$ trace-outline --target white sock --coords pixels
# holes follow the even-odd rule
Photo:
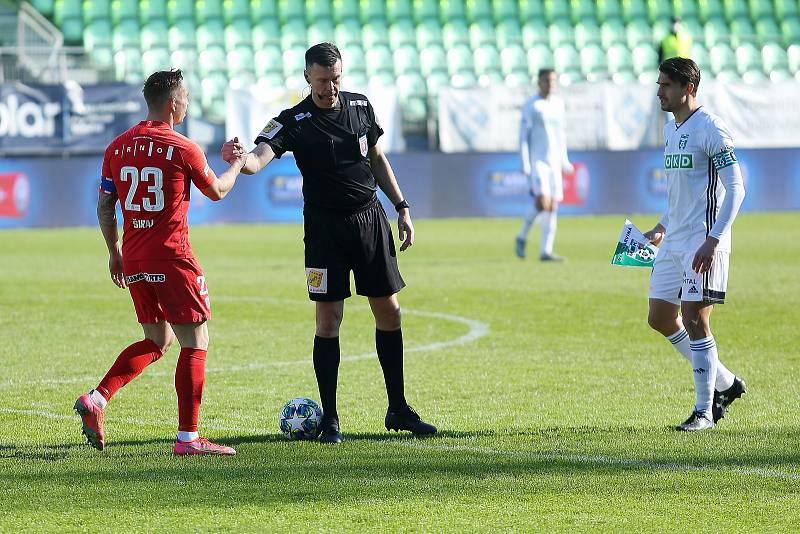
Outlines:
[[[713,335],[702,339],[691,341],[690,343],[692,354],[692,362],[696,396],[695,410],[706,414],[711,418],[711,408],[712,406],[717,363],[717,354],[715,342]]]
[[[540,246],[542,255],[552,255],[557,226],[557,216],[556,211],[550,211],[548,212],[543,212],[541,219],[541,242]]]
[[[108,401],[96,390],[94,389],[89,392],[90,399],[103,410],[106,408]]]
[[[517,238],[523,241],[527,240],[528,233],[532,225],[534,225],[540,213],[534,205],[524,218],[522,226],[518,234]]]
[[[691,365],[692,362],[692,353],[688,334],[685,329],[681,329],[667,338],[678,352],[684,356]],[[729,370],[717,358],[717,365],[714,388],[717,392],[721,392],[730,388],[733,384],[735,375]]]
[[[177,440],[184,442],[188,442],[196,440],[199,436],[199,432],[193,432],[177,431]]]

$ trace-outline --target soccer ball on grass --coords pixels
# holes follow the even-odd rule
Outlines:
[[[321,408],[314,400],[302,397],[293,399],[287,402],[282,409],[279,415],[279,426],[282,433],[290,440],[312,440],[317,438],[321,431],[321,425],[323,412]]]

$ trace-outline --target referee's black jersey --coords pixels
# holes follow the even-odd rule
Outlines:
[[[268,143],[278,159],[286,152],[292,152],[303,177],[303,193],[305,205],[315,208],[352,213],[367,205],[376,198],[377,184],[368,159],[369,148],[373,147],[384,132],[377,121],[372,106],[364,95],[340,91],[337,107],[330,109],[316,107],[310,95],[292,108],[282,111],[277,118],[272,118],[255,140],[256,145],[262,142]]]

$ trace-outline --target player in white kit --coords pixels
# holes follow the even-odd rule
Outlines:
[[[534,202],[524,221],[516,240],[516,255],[521,258],[525,258],[525,247],[529,230],[536,220],[541,223],[540,261],[559,261],[563,259],[553,253],[553,247],[557,224],[557,205],[563,198],[562,172],[572,172],[573,167],[568,158],[565,135],[565,118],[564,102],[552,93],[556,83],[556,73],[551,69],[541,69],[538,74],[539,95],[533,96],[523,105],[520,132],[520,148],[524,174],[528,177]]]
[[[700,79],[699,67],[691,59],[671,58],[659,65],[658,94],[662,110],[673,113],[674,118],[665,125],[664,165],[667,179],[668,209],[658,224],[643,235],[660,248],[651,277],[649,297],[649,325],[668,339],[692,364],[696,396],[695,406],[690,417],[675,429],[685,431],[711,429],[724,415],[731,403],[745,392],[745,384],[718,360],[716,344],[710,326],[710,316],[714,305],[725,301],[731,245],[731,227],[745,195],[743,180],[728,128],[719,118],[698,105],[695,98]]]

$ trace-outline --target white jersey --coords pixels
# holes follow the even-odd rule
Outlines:
[[[554,174],[560,177],[562,169],[567,169],[571,167],[567,155],[565,132],[565,109],[564,102],[556,96],[551,95],[546,99],[537,94],[525,102],[522,109],[520,131],[520,147],[523,166],[523,170],[527,176],[538,176],[542,171]]]
[[[728,128],[721,119],[702,108],[698,109],[677,127],[674,120],[668,121],[664,131],[665,138],[664,163],[667,182],[668,210],[660,223],[667,229],[661,248],[667,250],[693,252],[703,243],[708,235],[719,239],[717,251],[730,251],[731,243],[730,227],[744,197],[744,189],[741,174]]]

